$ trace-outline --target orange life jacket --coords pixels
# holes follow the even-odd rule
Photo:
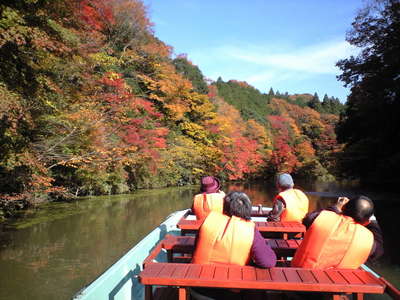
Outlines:
[[[198,194],[194,196],[193,208],[194,214],[195,214],[197,219],[203,219],[211,212],[209,211],[214,211],[222,213],[223,211],[223,200],[225,196],[224,192],[221,191],[217,193],[213,193],[205,194],[207,193]]]
[[[244,266],[249,262],[251,249],[254,237],[255,225],[253,221],[247,221],[234,216],[229,217],[220,213],[211,212],[207,217],[200,228],[195,249],[193,256],[192,262],[199,264],[208,264],[217,263],[232,264]]]
[[[283,222],[296,221],[301,222],[303,218],[304,218],[308,211],[309,201],[306,195],[300,190],[291,188],[279,193],[277,197],[282,197],[285,203],[285,208],[281,215],[280,220]]]
[[[359,267],[367,260],[372,248],[374,239],[372,232],[362,225],[357,223],[350,217],[339,214],[329,211],[322,211],[307,231],[303,240],[296,252],[291,264],[292,266],[297,267],[320,269],[325,269],[333,267],[338,268],[348,268],[355,269]]]

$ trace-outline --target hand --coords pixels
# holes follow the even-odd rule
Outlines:
[[[340,210],[338,211],[342,211],[343,206],[349,202],[349,198],[345,197],[339,197],[336,204],[334,205]]]

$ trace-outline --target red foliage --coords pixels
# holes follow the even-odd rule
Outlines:
[[[282,172],[292,172],[299,163],[294,150],[289,144],[290,139],[289,132],[289,120],[287,117],[279,116],[269,116],[268,119],[270,122],[274,135],[274,150],[271,157],[271,162],[275,170]]]
[[[288,145],[286,141],[278,137],[275,141],[274,146],[275,150],[273,152],[271,157],[271,161],[276,171],[281,172],[286,172],[291,173],[299,163],[296,157],[292,148]]]
[[[112,7],[110,4],[111,1],[93,0],[84,0],[80,2],[80,16],[81,18],[87,26],[88,30],[95,31],[101,31],[108,27],[110,24],[114,24],[115,22],[113,14]]]
[[[209,92],[208,93],[208,97],[211,99],[216,97],[217,95],[217,87],[214,85],[209,85],[208,88]]]
[[[257,151],[259,146],[257,141],[246,138],[241,136],[234,138],[234,142],[224,148],[224,155],[221,161],[225,164],[225,168],[229,173],[229,179],[232,180],[243,179],[246,174],[250,174],[256,172],[259,166],[262,162],[262,157]]]

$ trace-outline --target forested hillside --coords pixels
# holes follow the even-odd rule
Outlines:
[[[1,3],[0,36],[0,190],[2,207],[15,203],[32,203],[49,199],[61,199],[76,195],[123,193],[137,189],[181,185],[196,183],[202,175],[213,174],[225,180],[239,180],[257,177],[267,177],[279,171],[285,171],[311,178],[331,179],[335,171],[335,156],[340,147],[336,142],[334,127],[338,119],[338,111],[311,109],[309,101],[303,102],[296,96],[287,95],[263,94],[245,82],[220,80],[207,84],[199,68],[191,63],[184,55],[173,57],[172,48],[155,37],[143,3],[138,0],[22,0],[18,1],[8,0]]]
[[[385,188],[395,189],[400,182],[400,154],[398,144],[400,136],[400,124],[399,120],[400,108],[400,2],[396,0],[384,0],[380,1],[373,1],[371,5],[367,5],[359,12],[347,37],[347,41],[360,49],[359,55],[350,57],[337,62],[343,73],[338,77],[347,86],[351,88],[351,92],[348,98],[346,111],[342,116],[338,128],[339,140],[347,145],[340,157],[340,168],[343,175],[349,178],[360,178],[364,183],[385,185]]]

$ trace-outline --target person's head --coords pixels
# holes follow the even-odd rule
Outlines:
[[[281,173],[283,174],[278,174],[276,178],[276,185],[279,190],[284,190],[288,189],[293,188],[294,184],[294,183],[293,179],[291,175],[287,173]]]
[[[368,223],[369,219],[373,215],[374,211],[374,206],[372,200],[365,196],[361,195],[360,195],[353,198],[349,198],[351,199],[343,206],[342,210],[344,215],[352,217],[357,223],[364,224]]]
[[[224,198],[224,207],[223,209],[225,214],[229,216],[236,216],[242,218],[246,220],[250,220],[251,219],[251,215],[252,207],[251,201],[247,195],[245,193],[241,192],[234,191],[227,194]]]
[[[212,176],[206,176],[201,179],[201,186],[200,188],[201,192],[206,193],[215,193],[219,191],[220,187],[220,183],[218,179]]]

